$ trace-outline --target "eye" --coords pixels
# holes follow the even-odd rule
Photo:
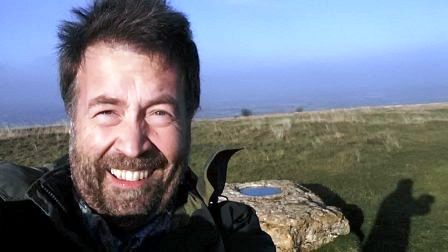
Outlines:
[[[106,111],[102,111],[98,113],[97,112],[97,117],[99,115],[108,116],[112,115],[114,112],[111,110],[104,110]]]
[[[147,115],[147,121],[150,126],[157,127],[161,127],[169,125],[169,124],[175,120],[175,118],[172,114],[167,111],[163,110],[154,110]]]
[[[159,111],[155,111],[154,114],[157,116],[170,116],[166,111],[158,110]]]
[[[113,110],[105,110],[101,111],[96,114],[95,114],[94,118],[99,124],[104,125],[112,125],[116,123],[118,119],[118,114]]]

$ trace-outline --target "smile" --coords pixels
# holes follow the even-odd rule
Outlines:
[[[145,170],[146,171],[131,171],[127,170],[111,169],[110,173],[116,177],[118,179],[128,181],[135,181],[142,180],[147,178],[149,174],[149,171]]]

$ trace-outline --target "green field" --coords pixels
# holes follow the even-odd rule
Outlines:
[[[207,159],[216,149],[224,147],[245,147],[229,163],[228,182],[240,182],[264,179],[287,179],[302,183],[317,193],[329,204],[339,206],[351,221],[353,232],[336,240],[319,251],[448,251],[448,104],[431,104],[433,105],[404,106],[311,112],[267,116],[195,121],[193,125],[191,165],[199,174]],[[50,162],[67,151],[68,142],[67,130],[62,127],[26,129],[0,129],[0,158],[28,165],[40,165]],[[362,233],[366,237],[361,241]]]

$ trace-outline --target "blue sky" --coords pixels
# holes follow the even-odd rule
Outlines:
[[[406,85],[410,87],[424,83],[447,90],[448,82],[445,69],[448,69],[448,0],[388,0],[362,1],[354,0],[170,0],[173,7],[187,14],[192,24],[193,35],[198,46],[202,63],[203,99],[207,108],[214,100],[226,101],[221,95],[251,102],[247,94],[256,90],[256,95],[261,97],[269,95],[275,101],[293,93],[307,90],[316,85],[332,90],[340,87],[329,85],[335,83],[357,87],[370,86],[380,82],[384,85]],[[8,104],[19,105],[29,102],[48,101],[39,103],[46,108],[60,103],[57,93],[57,67],[56,63],[57,27],[61,20],[70,18],[70,9],[75,6],[85,6],[88,0],[41,1],[29,0],[3,0],[0,10],[0,92],[7,92],[10,96],[1,98],[0,105]],[[279,84],[283,91],[272,95],[273,90],[278,91]]]
[[[189,17],[203,60],[218,61],[224,60],[233,63],[240,61],[252,61],[256,62],[260,60],[286,62],[319,61],[335,60],[354,57],[364,57],[398,51],[413,50],[446,45],[448,41],[448,2],[444,0],[420,1],[422,0],[366,1],[281,0],[170,0],[171,4],[177,9],[186,13]],[[84,6],[90,1],[84,0],[45,1],[23,0],[7,0],[2,2],[0,13],[0,63],[8,65],[19,66],[44,57],[53,57],[55,52],[56,38],[56,28],[60,20],[70,18],[69,10],[73,6]]]
[[[448,1],[413,1],[405,0],[383,1],[353,1],[335,0],[331,1],[313,0],[304,1],[300,0],[264,0],[184,1],[171,1],[176,6],[187,13],[191,18],[200,47],[207,58],[245,58],[269,60],[275,59],[289,62],[293,61],[336,60],[348,57],[365,57],[400,50],[414,50],[424,47],[435,46],[448,43]]]

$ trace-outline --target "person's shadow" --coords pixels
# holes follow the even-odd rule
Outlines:
[[[361,244],[365,236],[361,229],[361,227],[364,221],[364,217],[363,212],[357,205],[353,204],[349,204],[344,200],[337,194],[327,187],[320,184],[301,184],[305,187],[314,193],[321,198],[325,205],[338,207],[349,222],[350,232],[355,234],[358,238]]]
[[[375,222],[362,248],[362,252],[381,251],[393,251],[397,252],[406,251],[408,247],[411,219],[414,216],[429,214],[431,205],[435,200],[433,196],[426,194],[422,195],[415,200],[412,195],[413,188],[413,181],[410,179],[403,179],[398,182],[396,189],[383,200],[377,214]]]

